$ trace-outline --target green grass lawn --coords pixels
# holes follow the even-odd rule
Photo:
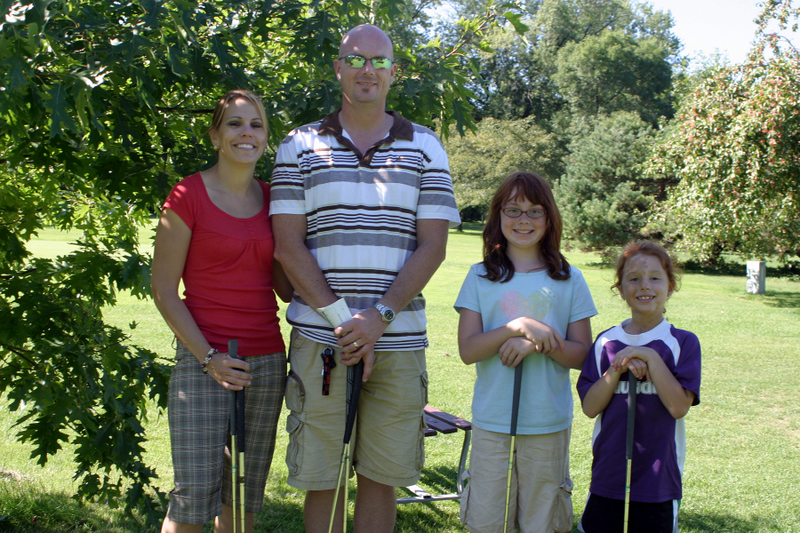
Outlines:
[[[696,332],[703,347],[703,381],[700,404],[687,414],[688,449],[681,514],[681,532],[800,532],[800,402],[795,383],[800,361],[800,283],[768,278],[766,295],[746,295],[744,266],[740,276],[685,274],[681,288],[667,303],[667,317],[675,326]],[[29,461],[30,449],[14,440],[13,413],[0,412],[0,429],[5,436],[0,442],[0,531],[138,531],[136,526],[122,519],[118,512],[101,505],[81,507],[71,500],[74,471],[68,449],[41,468]],[[451,308],[469,266],[481,258],[480,233],[469,229],[464,233],[451,232],[447,259],[426,288],[429,322],[428,372],[430,379],[429,401],[437,407],[469,419],[475,369],[461,364],[457,347],[457,313]],[[258,516],[256,532],[302,532],[302,493],[285,484],[287,472],[282,456],[288,437],[279,432],[276,455],[267,488],[266,509]],[[125,296],[106,316],[121,328],[135,319],[139,326],[131,333],[135,342],[171,358],[171,335],[152,303]],[[584,273],[600,314],[592,322],[594,335],[629,316],[624,302],[609,290],[614,272],[600,265],[596,256],[571,251],[567,258]],[[400,506],[396,532],[461,532],[457,501]],[[453,492],[461,435],[443,435],[427,439],[427,460],[421,484],[437,492]],[[584,505],[590,479],[592,422],[581,413],[577,396],[571,451],[571,469],[575,487],[573,499],[577,519]],[[164,491],[171,489],[171,469],[166,417],[153,412],[148,423],[148,461],[157,468]],[[64,253],[73,239],[48,231],[31,248],[38,256]]]

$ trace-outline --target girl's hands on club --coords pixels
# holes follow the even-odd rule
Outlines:
[[[564,351],[564,339],[555,329],[537,320],[525,317],[521,317],[514,320],[508,325],[517,331],[534,345],[534,351],[545,354],[549,354],[555,351]]]
[[[534,344],[525,337],[512,337],[505,341],[501,346],[499,350],[499,357],[501,362],[504,366],[513,368],[519,365],[528,354],[536,352],[536,348]]]
[[[245,387],[250,386],[252,377],[249,363],[244,360],[230,357],[227,353],[220,352],[213,355],[206,367],[208,374],[212,376],[221,386],[228,390],[237,391],[241,390]]]
[[[650,348],[633,346],[628,346],[616,354],[612,365],[618,372],[623,373],[629,370],[637,379],[642,380],[651,381],[648,363],[656,358],[660,360],[660,358],[656,352]]]

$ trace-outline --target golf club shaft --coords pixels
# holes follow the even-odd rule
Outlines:
[[[330,515],[328,533],[332,533],[335,519],[338,500],[339,496],[340,488],[342,484],[344,476],[344,472],[346,467],[346,461],[345,457],[349,454],[349,443],[343,444],[343,449],[340,461],[339,472],[337,478],[337,483],[334,492],[331,514]]]
[[[232,498],[231,505],[233,516],[232,518],[234,531],[235,531],[237,520],[237,508],[236,501],[237,495],[236,490],[238,477],[236,448],[237,444],[236,425],[236,401],[235,394],[231,391],[230,398],[230,436],[231,442],[230,446],[231,458],[231,480]]]
[[[245,475],[245,451],[246,437],[244,424],[245,420],[245,406],[244,402],[245,394],[245,390],[236,391],[237,401],[237,423],[239,426],[237,432],[237,443],[236,447],[238,460],[238,474],[237,483],[239,491],[239,498],[238,500],[239,508],[240,533],[245,533],[246,529],[246,525],[245,496],[246,492]]]
[[[237,456],[237,431],[238,427],[237,420],[237,400],[235,392],[231,391],[229,396],[230,398],[230,436],[231,442],[230,446],[231,468],[231,481],[232,499],[231,504],[233,516],[232,516],[234,532],[235,531],[237,520],[237,511],[238,509],[236,504],[237,494],[236,488],[238,479]],[[232,340],[228,342],[228,348],[229,356],[235,356],[238,345],[237,341]]]
[[[362,359],[355,365],[349,366],[347,370],[346,415],[346,421],[343,439],[343,448],[337,482],[335,489],[328,531],[332,533],[334,524],[340,488],[344,481],[345,491],[343,498],[344,502],[343,523],[343,532],[347,531],[347,503],[348,499],[347,488],[349,474],[350,442],[355,421],[362,383],[364,363]]]
[[[626,433],[626,478],[623,529],[623,533],[627,533],[628,529],[628,525],[630,501],[632,466],[632,459],[634,444],[634,429],[636,409],[636,398],[638,380],[634,375],[629,369],[628,374],[628,403]]]
[[[244,453],[245,447],[245,390],[239,391],[232,391],[231,398],[232,403],[231,410],[231,466],[233,481],[231,489],[232,494],[233,531],[246,532],[245,497],[245,457]],[[238,355],[238,340],[228,340],[228,356],[234,359],[240,359]]]
[[[348,504],[349,496],[349,483],[350,461],[350,450],[351,446],[349,441],[345,446],[344,469],[343,504],[343,533],[347,533]]]
[[[241,533],[245,533],[246,522],[245,499],[246,489],[245,450],[246,442],[245,419],[245,390],[236,391],[237,405],[237,446],[236,446],[238,462],[238,481],[237,479],[239,494],[239,513],[240,529]]]
[[[511,437],[508,466],[504,524],[503,532],[507,533],[508,529],[508,520],[510,504],[511,485],[515,447],[516,434],[519,409],[522,375],[524,359],[522,359],[515,369],[513,395],[512,401],[511,432]]]

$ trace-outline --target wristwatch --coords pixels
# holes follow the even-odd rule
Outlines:
[[[392,322],[395,317],[395,313],[392,309],[385,305],[377,303],[373,306],[380,312],[382,321],[388,324]]]

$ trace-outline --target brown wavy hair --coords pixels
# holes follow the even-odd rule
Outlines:
[[[659,260],[667,276],[669,291],[671,293],[678,290],[680,278],[679,273],[672,258],[666,250],[660,245],[651,241],[639,241],[637,242],[631,242],[626,245],[617,261],[615,276],[615,283],[610,287],[622,295],[621,288],[625,265],[627,261],[637,255],[641,254],[653,256]]]
[[[570,265],[560,251],[560,245],[563,227],[563,223],[550,186],[544,178],[534,172],[520,171],[510,174],[499,187],[492,200],[483,234],[484,250],[483,264],[486,270],[486,279],[503,283],[512,279],[515,272],[513,264],[506,254],[507,241],[502,232],[501,223],[501,212],[503,205],[510,200],[525,198],[533,204],[543,206],[546,213],[547,228],[540,244],[542,258],[546,265],[548,275],[555,280],[565,280],[570,278]]]

